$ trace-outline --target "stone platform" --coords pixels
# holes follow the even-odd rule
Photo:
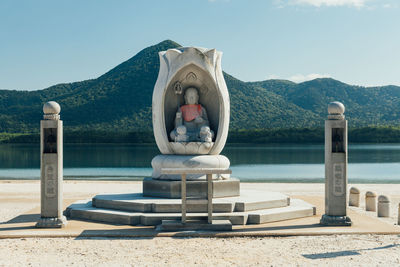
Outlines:
[[[39,191],[41,181],[0,181],[0,198],[3,199],[4,208],[0,209],[0,215],[4,219],[0,225],[0,238],[54,238],[58,237],[83,239],[88,238],[146,238],[169,237],[234,237],[297,236],[371,234],[400,235],[400,226],[397,225],[397,210],[393,209],[393,214],[396,218],[378,218],[375,212],[365,211],[365,206],[348,208],[348,215],[353,222],[352,227],[320,226],[320,220],[325,211],[324,200],[324,184],[258,183],[241,183],[241,189],[242,193],[257,191],[266,192],[275,191],[290,195],[293,204],[293,198],[302,200],[315,206],[317,211],[316,215],[294,219],[267,223],[260,225],[256,224],[238,225],[232,225],[232,231],[219,232],[215,231],[204,231],[164,232],[157,231],[154,226],[140,226],[120,225],[113,223],[107,223],[69,218],[68,223],[65,228],[53,229],[36,228],[35,226],[40,217],[40,196]],[[123,193],[142,192],[142,181],[88,181],[66,180],[64,184],[64,194],[63,205],[64,209],[79,200],[86,199],[90,200],[101,192],[119,192]],[[379,192],[386,192],[394,201],[400,199],[400,184],[359,184],[354,186],[358,187],[364,193],[374,188]]]
[[[95,196],[92,200],[78,201],[68,207],[65,213],[69,218],[87,220],[113,224],[155,226],[160,224],[164,220],[181,220],[181,199],[174,199],[151,197],[146,197],[139,193],[133,194],[107,194]],[[315,215],[315,207],[302,200],[296,199],[291,199],[287,196],[281,193],[252,190],[242,190],[241,196],[218,198],[213,199],[213,220],[229,220],[232,225],[260,224],[305,217]],[[200,199],[192,199],[188,198],[187,211],[187,216],[188,220],[207,220],[207,204],[206,200]]]

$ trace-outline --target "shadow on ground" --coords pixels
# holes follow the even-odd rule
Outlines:
[[[245,232],[264,231],[271,231],[286,230],[303,229],[318,228],[322,228],[326,227],[317,223],[315,224],[309,224],[299,225],[279,226],[270,226],[258,227],[254,227],[243,229],[236,229],[233,231],[238,232]]]
[[[303,254],[302,256],[306,258],[315,260],[318,259],[323,259],[340,257],[344,256],[348,256],[361,255],[360,252],[363,251],[379,250],[392,248],[400,246],[400,244],[391,244],[393,245],[389,245],[380,247],[365,249],[352,250],[348,250],[333,252],[322,253],[314,254]]]
[[[23,214],[9,220],[10,221],[0,223],[0,232],[7,231],[13,231],[24,230],[35,229],[35,227],[33,226],[16,226],[13,224],[21,224],[34,222],[35,224],[40,218],[40,214]],[[14,226],[7,227],[7,225],[12,225]]]
[[[6,222],[0,223],[3,224],[9,224],[22,223],[37,222],[40,218],[40,214],[22,214]]]
[[[144,228],[134,229],[130,228],[128,229],[124,229],[102,230],[84,230],[80,235],[75,238],[75,240],[90,239],[95,239],[97,240],[102,239],[152,239],[157,237],[157,233],[155,233],[153,228]]]

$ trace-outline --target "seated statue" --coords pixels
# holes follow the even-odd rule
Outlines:
[[[207,115],[206,110],[202,105],[198,104],[199,95],[197,89],[193,87],[189,87],[185,92],[184,98],[186,103],[177,109],[175,120],[175,128],[170,134],[171,139],[176,142],[211,142],[214,135],[213,131],[210,129]]]

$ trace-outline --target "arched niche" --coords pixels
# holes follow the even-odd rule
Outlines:
[[[177,72],[167,87],[164,102],[164,112],[165,128],[167,137],[174,127],[175,116],[179,106],[185,104],[184,95],[187,88],[193,87],[197,89],[199,94],[199,103],[206,109],[211,129],[214,131],[215,138],[218,133],[218,129],[220,110],[220,97],[216,85],[210,75],[200,68],[193,64],[191,64]],[[177,87],[181,87],[181,94],[176,93]]]

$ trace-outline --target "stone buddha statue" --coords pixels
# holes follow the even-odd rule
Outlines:
[[[210,129],[207,115],[206,110],[202,105],[198,103],[199,95],[197,89],[193,87],[189,87],[191,88],[186,89],[184,96],[185,104],[179,107],[176,113],[175,120],[175,128],[170,134],[171,139],[176,142],[211,142],[214,135],[213,131]]]

